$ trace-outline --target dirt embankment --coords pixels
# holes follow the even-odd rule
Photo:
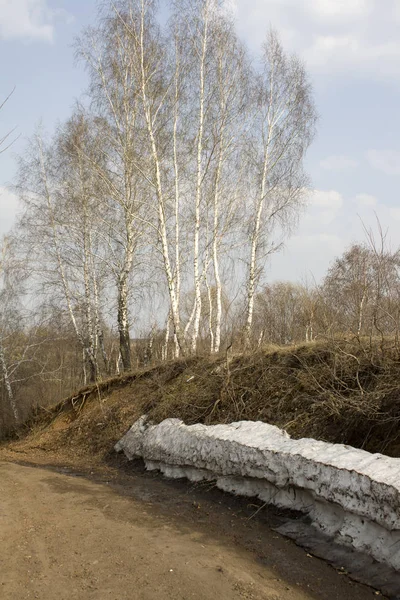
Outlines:
[[[342,340],[334,343],[322,342],[295,348],[276,349],[243,356],[208,358],[197,357],[170,363],[143,371],[108,380],[82,390],[49,411],[41,411],[22,433],[22,438],[13,446],[22,450],[38,448],[47,451],[93,456],[105,456],[136,419],[145,413],[156,422],[169,417],[179,417],[188,424],[198,422],[207,424],[226,423],[238,420],[260,420],[283,427],[294,437],[311,437],[336,443],[344,443],[373,452],[379,452],[400,457],[400,356],[395,343],[389,341],[376,343]]]

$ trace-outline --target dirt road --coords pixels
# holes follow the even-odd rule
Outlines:
[[[256,600],[366,600],[376,597],[371,589],[352,583],[323,562],[311,557],[284,538],[256,527],[245,533],[239,520],[229,514],[230,507],[221,509],[221,527],[219,532],[214,518],[204,519],[201,507],[182,491],[169,487],[165,493],[169,500],[164,502],[150,481],[135,486],[142,491],[129,493],[115,486],[45,470],[8,463],[0,463],[0,599],[5,600],[24,600],[36,598],[43,600],[124,600],[237,600],[241,599]],[[260,534],[267,537],[263,542],[266,554],[262,557],[241,543],[238,537],[255,536],[260,542]],[[148,497],[143,496],[143,488],[148,490]],[[235,531],[229,535],[229,527]],[[134,478],[130,485],[135,488]]]

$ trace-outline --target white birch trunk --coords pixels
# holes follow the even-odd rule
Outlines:
[[[217,168],[215,185],[214,202],[213,236],[212,245],[213,264],[216,290],[216,306],[215,329],[215,336],[213,336],[213,345],[211,348],[211,353],[218,353],[220,349],[221,337],[222,309],[222,286],[220,274],[218,249],[219,251],[219,220],[220,188],[220,182],[223,157],[223,152],[222,148],[223,142],[223,135],[219,143],[221,144]]]
[[[270,152],[270,144],[273,133],[273,124],[271,118],[271,114],[273,94],[273,82],[271,82],[270,96],[266,119],[268,128],[265,141],[262,171],[262,175],[259,190],[259,195],[256,206],[255,220],[251,237],[250,254],[247,288],[247,311],[245,327],[245,344],[249,346],[253,321],[255,292],[258,273],[257,272],[257,252],[259,247],[262,216],[266,199],[268,170],[269,166]]]
[[[167,317],[166,324],[165,335],[164,342],[162,350],[162,360],[165,362],[168,358],[168,351],[170,332],[170,323],[171,317],[170,312]]]
[[[105,347],[104,342],[104,336],[100,316],[99,296],[97,276],[96,268],[94,262],[94,258],[92,249],[92,245],[91,232],[89,234],[89,240],[91,251],[91,269],[92,279],[93,293],[95,316],[95,326],[96,334],[104,364],[105,369],[107,374],[109,374],[109,361]]]
[[[170,258],[167,228],[165,210],[165,202],[161,177],[161,168],[150,105],[147,96],[147,77],[145,65],[144,30],[145,2],[142,0],[140,39],[141,67],[141,90],[144,112],[150,143],[155,173],[155,188],[158,206],[158,216],[159,232],[161,243],[164,266],[170,299],[171,314],[174,327],[174,332],[181,352],[183,348],[183,341],[181,337],[181,332],[179,308],[176,285]]]
[[[90,227],[88,215],[87,196],[84,184],[81,158],[79,155],[79,166],[81,187],[83,210],[83,269],[85,296],[85,310],[86,324],[88,343],[86,350],[90,369],[90,382],[95,382],[98,374],[98,369],[96,353],[96,334],[93,326],[92,305],[91,282],[91,247],[89,233]]]
[[[15,424],[18,424],[20,420],[20,416],[17,404],[14,395],[12,388],[11,382],[9,377],[8,370],[3,347],[2,343],[0,341],[0,364],[2,376],[6,390],[8,399],[14,418]]]
[[[254,301],[257,273],[257,251],[259,243],[260,231],[262,214],[265,200],[265,187],[268,159],[266,154],[263,177],[261,188],[261,194],[257,206],[256,214],[253,231],[251,238],[250,257],[247,288],[247,311],[245,329],[245,341],[247,345],[249,344],[252,327],[254,310]]]
[[[179,171],[177,140],[178,121],[179,91],[180,65],[180,59],[178,45],[176,40],[175,49],[176,60],[175,79],[175,99],[174,116],[173,139],[174,172],[175,178],[175,266],[175,274],[177,313],[180,314],[181,271],[180,250],[180,194]],[[178,358],[180,354],[180,347],[178,337],[175,330],[174,336],[175,354],[175,358]],[[169,318],[168,320],[168,328],[169,326]]]
[[[199,118],[197,142],[197,173],[196,184],[195,207],[194,253],[194,263],[193,261],[194,274],[195,308],[191,347],[192,353],[196,352],[201,314],[201,292],[200,269],[199,263],[200,259],[199,255],[200,251],[199,243],[200,239],[200,211],[202,196],[202,187],[203,171],[202,167],[203,145],[204,126],[205,86],[205,62],[208,43],[208,28],[209,24],[208,3],[206,3],[204,19],[204,28],[202,42],[200,61],[200,79],[199,102]]]
[[[44,186],[46,202],[50,221],[51,233],[54,247],[56,254],[58,271],[67,305],[68,312],[70,316],[71,322],[77,338],[81,345],[85,353],[88,352],[78,326],[74,311],[73,309],[71,296],[65,273],[64,265],[62,260],[57,231],[57,227],[49,188],[45,163],[44,159],[42,142],[39,137],[37,140],[38,145],[42,180]]]
[[[207,276],[206,276],[205,280],[207,292],[209,307],[209,316],[208,320],[210,339],[210,352],[213,353],[214,351],[214,343],[213,320],[213,308],[212,293],[211,288],[209,284]]]

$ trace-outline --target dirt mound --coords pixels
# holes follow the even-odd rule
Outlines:
[[[169,417],[179,417],[188,424],[199,422],[207,424],[226,423],[238,420],[260,420],[283,427],[294,437],[311,437],[337,443],[344,443],[371,451],[400,457],[400,356],[396,342],[391,341],[381,342],[341,340],[334,343],[322,342],[297,347],[264,350],[250,355],[210,358],[197,357],[168,363],[151,369],[108,380],[84,389],[49,410],[41,410],[20,436],[20,440],[13,443],[13,447],[29,447],[55,451],[71,449],[76,456],[88,454],[105,455],[112,450],[114,444],[138,417],[144,413],[157,422]]]

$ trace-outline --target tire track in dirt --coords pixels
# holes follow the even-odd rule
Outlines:
[[[41,600],[91,598],[137,599],[150,600],[161,598],[185,600],[191,598],[205,599],[244,598],[259,600],[276,600],[285,597],[295,600],[305,600],[307,596],[296,590],[286,590],[284,585],[272,580],[274,575],[256,565],[246,553],[215,542],[205,544],[201,534],[179,531],[161,519],[156,523],[139,503],[120,497],[106,487],[65,476],[9,464],[1,464],[0,469],[0,568],[0,594],[3,599],[41,598]],[[119,517],[111,514],[115,510]]]
[[[230,541],[224,534],[208,534],[204,527],[161,511],[155,502],[134,498],[118,493],[107,485],[46,470],[0,462],[0,597],[4,600],[25,600],[36,598],[43,600],[158,600],[315,600],[322,597],[304,590],[278,576],[274,569],[258,561],[253,553]],[[342,600],[373,598],[373,590],[348,585],[348,594]],[[341,578],[333,572],[339,585]]]

